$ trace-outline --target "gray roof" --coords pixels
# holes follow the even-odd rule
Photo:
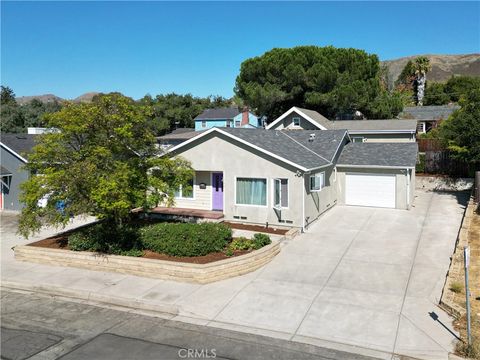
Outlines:
[[[157,140],[183,140],[181,139],[187,140],[199,134],[192,128],[179,128],[165,135],[157,137]]]
[[[316,111],[298,107],[295,107],[316,122],[324,127],[328,129],[330,129],[330,120],[329,120],[325,117]]]
[[[446,119],[456,110],[461,107],[457,105],[439,105],[437,106],[421,106],[405,107],[403,111],[398,117],[406,119],[425,120],[435,120]]]
[[[346,120],[330,121],[330,129],[347,129],[351,132],[368,131],[407,131],[414,132],[416,131],[417,121],[415,120],[407,120],[387,119],[385,120]]]
[[[400,167],[415,167],[417,160],[418,145],[414,142],[394,143],[366,143],[350,143],[345,146],[338,161],[338,165],[369,166]]]
[[[194,120],[225,119],[232,119],[237,115],[241,113],[237,107],[229,107],[225,108],[220,108],[208,109],[204,110],[201,114],[197,116]]]
[[[20,156],[24,157],[31,152],[33,147],[36,145],[35,138],[38,135],[32,134],[12,134],[1,134],[0,141],[1,143],[15,152]]]
[[[311,169],[331,164],[334,156],[340,144],[346,135],[346,130],[329,130],[325,131],[319,130],[312,131],[302,130],[294,131],[269,130],[261,129],[233,128],[222,128],[222,131],[226,132],[242,140],[300,166],[307,169]],[[315,139],[311,142],[308,141],[310,134],[315,134]]]

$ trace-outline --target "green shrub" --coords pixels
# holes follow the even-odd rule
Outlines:
[[[226,246],[232,235],[231,228],[223,224],[211,223],[194,224],[190,223],[159,223],[145,227],[140,230],[141,241],[145,249],[174,256],[202,256],[213,252],[222,251]]]
[[[419,153],[418,156],[418,162],[416,165],[416,172],[419,173],[424,173],[425,171],[426,161],[426,157],[425,153]]]
[[[254,248],[255,249],[259,249],[264,246],[271,244],[271,240],[269,236],[265,234],[261,233],[256,233],[253,238]]]
[[[125,226],[120,229],[109,223],[100,223],[84,228],[68,236],[68,245],[71,250],[76,251],[91,251],[104,253],[133,256],[141,256],[143,253],[143,248],[139,238],[138,231],[135,227],[129,226]]]
[[[455,293],[461,293],[463,290],[463,284],[461,282],[455,281],[456,282],[452,282],[450,286],[450,290]]]

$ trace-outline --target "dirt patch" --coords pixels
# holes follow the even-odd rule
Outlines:
[[[468,232],[468,243],[470,247],[470,253],[469,286],[471,295],[470,299],[471,309],[471,317],[472,335],[478,339],[480,339],[480,214],[474,213]],[[466,339],[466,316],[463,317],[454,322],[455,329],[459,331],[462,339]],[[461,293],[455,294],[454,301],[461,307],[465,308],[465,291],[463,285]],[[464,273],[458,278],[458,282],[464,284]]]
[[[257,225],[246,224],[227,222],[222,222],[225,224],[229,226],[233,229],[246,230],[255,232],[270,233],[268,234],[284,235],[290,230],[286,229],[280,229],[272,227],[268,227]]]
[[[162,260],[177,262],[204,264],[247,254],[253,250],[234,250],[232,256],[228,256],[222,252],[211,253],[204,256],[192,257],[178,257],[170,256],[166,254],[158,253],[148,250],[144,250],[143,258]],[[27,246],[31,246],[54,249],[69,250],[68,241],[68,236],[75,231],[71,231],[60,235],[52,237],[28,244]]]

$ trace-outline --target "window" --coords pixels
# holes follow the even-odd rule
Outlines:
[[[300,118],[298,117],[294,117],[293,120],[293,125],[297,127],[301,126],[300,125]]]
[[[232,120],[231,122],[231,120],[227,120],[226,123],[226,127],[231,127]]]
[[[249,205],[266,206],[267,192],[267,180],[259,178],[236,178],[236,204],[241,205]]]
[[[202,120],[201,125],[202,128],[206,128],[207,125],[205,120]]]
[[[179,188],[175,193],[175,198],[186,199],[193,199],[194,197],[194,180],[193,178],[188,181],[188,186],[184,187],[181,184]]]
[[[359,143],[364,142],[364,137],[352,137],[352,142],[357,143]]]
[[[321,191],[321,189],[325,187],[325,172],[321,172],[310,176],[310,191]]]
[[[274,179],[274,207],[277,208],[288,208],[288,179]]]
[[[236,120],[235,123],[235,127],[240,127],[241,125],[241,120]]]

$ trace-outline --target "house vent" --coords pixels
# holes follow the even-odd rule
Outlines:
[[[310,134],[309,138],[309,142],[312,142],[315,138],[315,134],[313,133],[311,134]]]

